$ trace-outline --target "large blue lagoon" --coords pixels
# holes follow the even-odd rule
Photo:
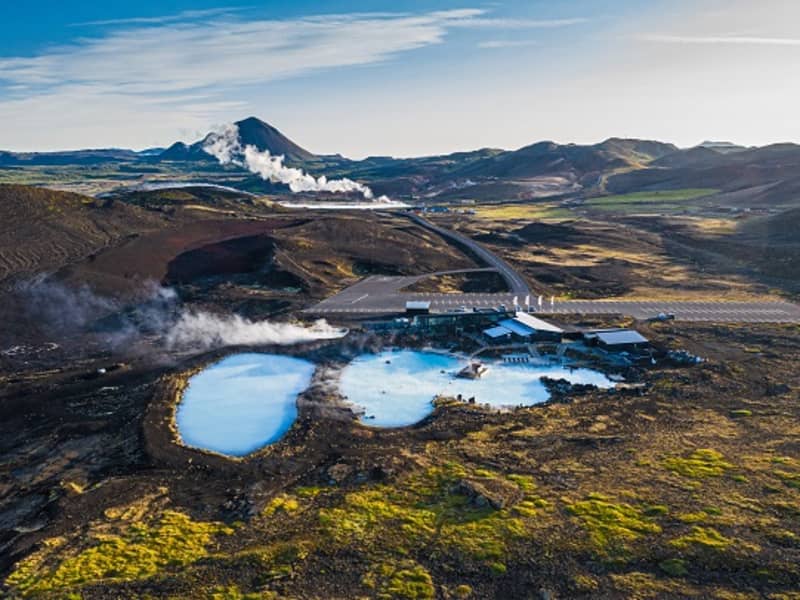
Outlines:
[[[351,403],[365,412],[361,419],[365,424],[378,427],[401,427],[417,423],[433,411],[433,398],[440,395],[455,397],[460,393],[464,398],[475,397],[477,402],[499,408],[538,404],[549,399],[549,393],[540,380],[544,376],[556,379],[563,378],[573,383],[592,384],[606,389],[615,385],[602,373],[588,369],[573,369],[568,366],[520,364],[492,361],[484,363],[490,368],[480,379],[473,380],[457,378],[456,373],[468,363],[465,358],[452,355],[421,351],[402,350],[363,355],[352,362],[343,370],[340,383],[340,392]]]
[[[191,377],[176,414],[178,432],[184,444],[233,456],[243,456],[280,439],[292,425],[297,415],[297,395],[309,387],[316,366],[309,361],[281,355],[247,353],[230,356]]]

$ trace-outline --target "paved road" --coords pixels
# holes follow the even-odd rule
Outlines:
[[[413,213],[398,213],[445,238],[469,249],[487,265],[487,269],[448,271],[426,275],[406,277],[376,276],[369,277],[303,312],[314,315],[358,318],[403,313],[407,301],[418,300],[430,301],[432,313],[456,312],[461,309],[505,307],[512,310],[517,305],[524,307],[529,299],[532,311],[544,315],[573,314],[597,314],[622,315],[642,319],[654,317],[661,313],[674,314],[677,320],[694,321],[754,323],[800,323],[800,306],[783,302],[727,302],[709,301],[703,302],[665,301],[567,301],[551,303],[546,299],[540,307],[524,280],[510,265],[470,238],[435,225]],[[427,276],[485,270],[497,270],[508,283],[510,293],[494,294],[469,293],[459,294],[446,294],[406,293],[401,291]]]
[[[427,276],[403,277],[371,276],[306,310],[308,314],[357,318],[402,313],[405,309],[406,302],[412,300],[426,300],[431,302],[431,311],[435,313],[453,312],[460,309],[487,308],[503,306],[512,309],[515,301],[524,306],[526,296],[518,294],[483,294],[479,293],[449,294],[406,293],[401,290]],[[690,302],[682,301],[616,301],[612,300],[594,301],[558,301],[551,305],[549,299],[545,300],[541,310],[538,309],[538,298],[530,296],[534,311],[543,315],[574,314],[617,314],[642,319],[650,318],[662,313],[673,313],[677,320],[692,321],[756,323],[800,323],[800,307],[786,302],[729,302],[707,301]]]
[[[524,298],[532,292],[525,281],[509,264],[477,242],[468,237],[448,229],[440,227],[431,223],[419,215],[412,213],[398,213],[399,215],[407,217],[419,225],[457,244],[467,248],[489,267],[495,269],[505,280],[511,293]]]

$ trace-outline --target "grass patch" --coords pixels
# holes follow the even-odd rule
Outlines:
[[[659,563],[659,568],[665,573],[673,577],[681,577],[687,575],[688,571],[685,560],[677,558],[665,559]]]
[[[305,541],[287,541],[265,546],[258,546],[247,548],[238,552],[231,557],[235,560],[242,559],[253,559],[257,561],[259,567],[263,572],[259,579],[262,584],[277,579],[282,579],[292,576],[297,565],[306,559],[313,548],[313,543]]]
[[[568,512],[579,519],[587,532],[591,543],[596,552],[603,556],[610,557],[627,553],[628,549],[627,543],[640,539],[646,535],[661,532],[661,527],[647,515],[647,508],[641,508],[625,503],[612,503],[604,496],[597,494],[592,494],[585,500],[572,503],[567,506]]]
[[[279,596],[276,592],[268,591],[246,593],[241,591],[239,587],[235,585],[231,585],[226,587],[218,587],[211,591],[207,597],[210,600],[278,600]]]
[[[432,600],[436,595],[432,578],[425,568],[412,560],[402,560],[404,561],[383,562],[375,565],[362,577],[362,584],[376,592],[376,598],[383,600],[399,599],[412,600]]]
[[[723,460],[723,455],[717,451],[712,449],[697,449],[689,457],[669,457],[663,461],[663,466],[667,469],[685,477],[697,479],[722,476],[726,470],[732,468],[733,465]]]
[[[553,204],[535,204],[531,205],[519,204],[511,205],[490,205],[478,206],[474,208],[476,217],[486,220],[543,220],[547,219],[556,220],[562,220],[576,217],[570,210],[558,207]]]
[[[752,411],[748,409],[736,409],[730,411],[731,417],[736,418],[743,418],[752,416]]]
[[[800,473],[796,473],[783,470],[776,470],[772,473],[783,482],[786,486],[791,488],[800,490]]]
[[[57,591],[108,580],[127,581],[146,579],[174,568],[190,564],[208,555],[207,548],[215,536],[221,534],[230,534],[234,531],[220,522],[196,522],[183,513],[166,510],[157,522],[148,524],[142,523],[132,523],[119,535],[95,533],[93,545],[75,555],[65,559],[54,569],[42,568],[46,553],[35,553],[19,563],[13,573],[7,579],[5,583],[25,595]],[[45,542],[45,550],[62,546],[64,540]]]
[[[603,212],[622,213],[673,213],[682,212],[693,207],[689,202],[715,193],[719,190],[704,188],[691,188],[689,189],[643,192],[590,198],[584,201],[582,206],[590,210]]]
[[[483,470],[472,471],[457,463],[448,463],[414,474],[399,486],[380,485],[347,494],[341,506],[319,510],[320,521],[326,538],[337,546],[350,546],[362,551],[378,552],[387,551],[409,553],[418,548],[435,546],[487,564],[501,560],[507,555],[509,542],[527,536],[526,523],[531,523],[549,505],[544,500],[522,492],[536,487],[530,478],[517,478],[518,483],[511,482],[502,475]],[[463,483],[468,481],[473,490],[508,490],[510,485],[521,500],[508,508],[498,509],[470,494]]]
[[[317,486],[302,486],[304,487],[299,487],[294,490],[297,496],[303,498],[314,498],[323,492],[324,488]]]
[[[267,504],[261,514],[266,517],[270,517],[279,512],[290,514],[293,514],[300,510],[300,504],[296,497],[286,494],[279,494],[279,495],[271,499]]]
[[[671,541],[670,544],[681,549],[686,549],[692,546],[697,546],[712,549],[725,549],[733,544],[733,540],[724,536],[717,530],[709,527],[693,526],[690,533]]]

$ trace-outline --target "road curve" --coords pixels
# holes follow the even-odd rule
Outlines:
[[[509,264],[477,242],[466,236],[453,231],[433,224],[415,213],[397,213],[397,215],[407,217],[417,224],[461,246],[465,247],[475,255],[488,266],[497,270],[507,283],[510,293],[519,297],[519,301],[523,303],[525,296],[531,295],[531,290],[523,278]]]

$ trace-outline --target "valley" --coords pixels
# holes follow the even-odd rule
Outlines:
[[[613,139],[589,147],[540,142],[516,151],[487,150],[415,159],[370,158],[359,161],[313,154],[255,118],[238,122],[241,142],[286,158],[286,164],[319,177],[351,178],[410,206],[371,204],[355,194],[297,193],[237,166],[217,164],[198,141],[144,154],[127,151],[0,155],[0,591],[8,598],[623,598],[794,598],[800,578],[800,448],[797,444],[800,250],[797,236],[796,147],[679,149],[659,142]],[[538,338],[487,342],[486,331],[530,309],[552,326]],[[592,344],[592,335],[619,330],[639,332],[648,346],[616,352]],[[226,411],[223,399],[264,393],[275,404]],[[287,200],[308,205],[343,200],[377,210],[286,207]],[[479,359],[489,370],[484,380],[461,380],[456,373]],[[262,374],[233,384],[224,368]],[[208,387],[190,389],[205,374]]]

